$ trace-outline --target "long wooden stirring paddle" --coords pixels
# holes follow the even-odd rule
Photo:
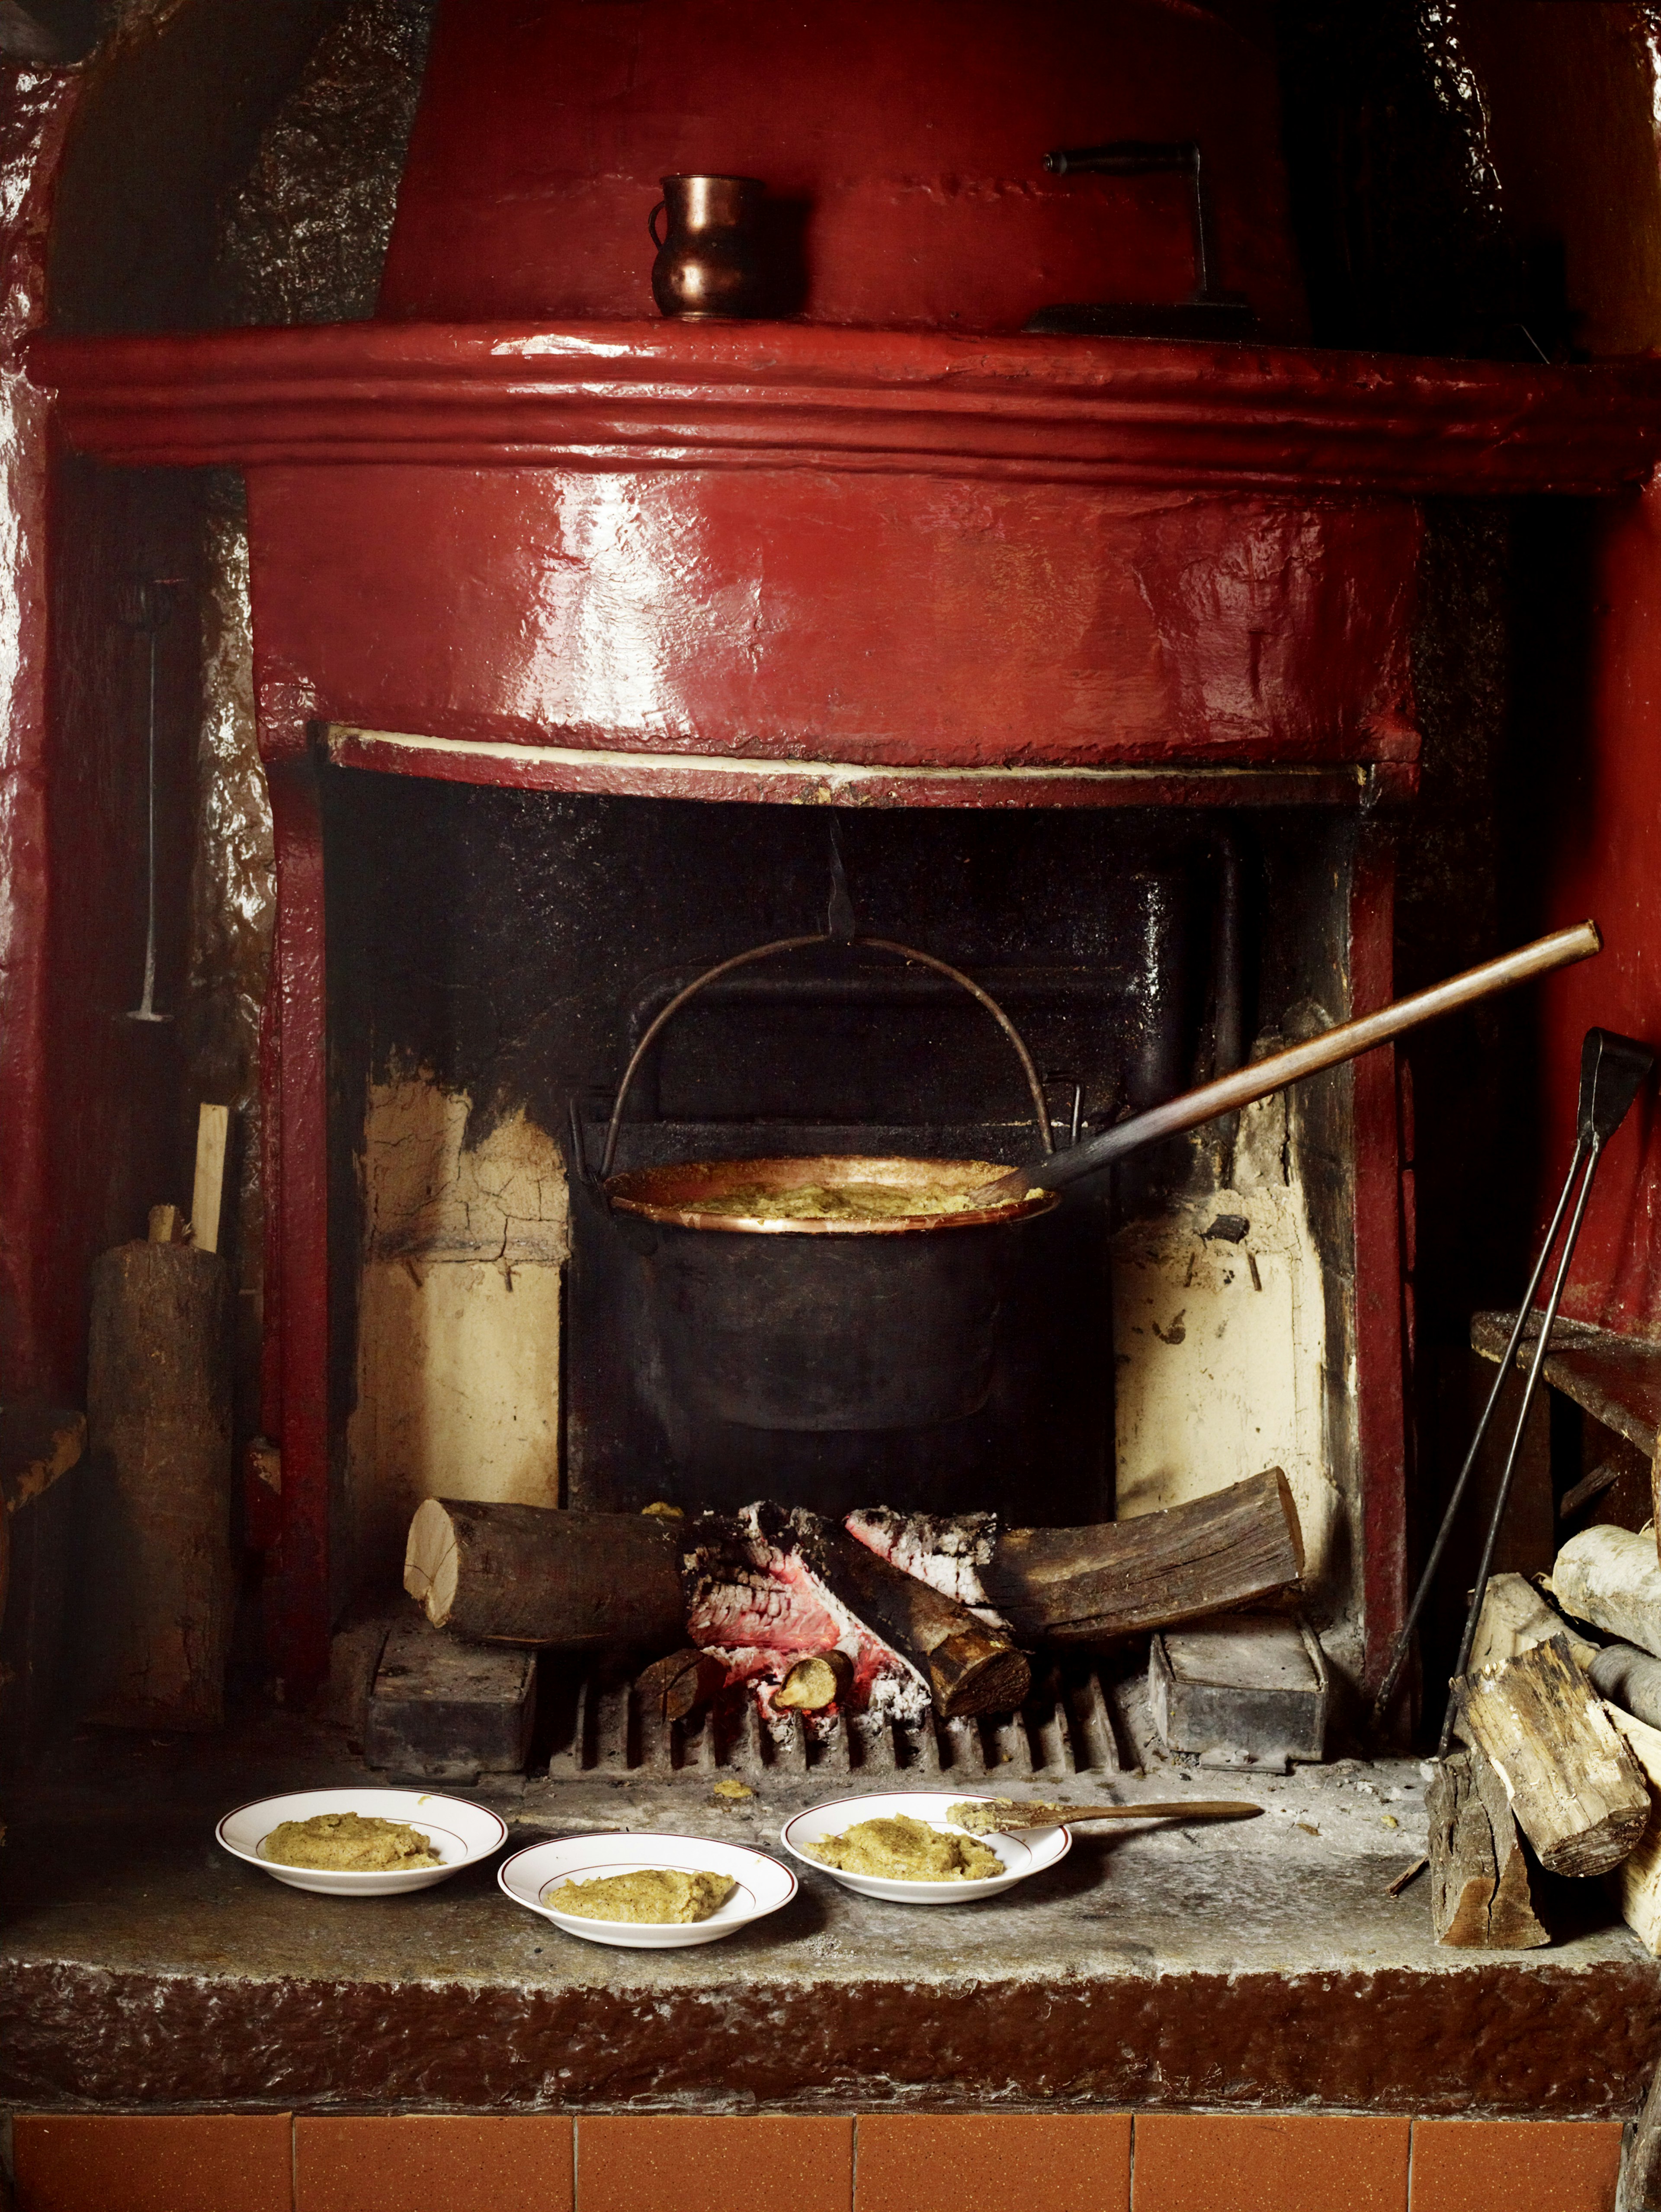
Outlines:
[[[1236,1110],[1312,1073],[1347,1061],[1440,1016],[1602,951],[1602,939],[1595,923],[1589,921],[1551,933],[1512,951],[1219,1078],[1113,1126],[1092,1139],[1038,1156],[964,1195],[972,1207],[989,1206],[1023,1197],[1030,1188],[1058,1189],[1099,1172],[1142,1145],[1198,1127],[1226,1112]]]
[[[1037,1802],[1019,1803],[1007,1799],[962,1802],[949,1807],[947,1819],[955,1826],[972,1834],[1006,1832],[1102,1820],[1147,1818],[1242,1819],[1257,1816],[1266,1808],[1245,1801],[1189,1801],[1075,1806]]]

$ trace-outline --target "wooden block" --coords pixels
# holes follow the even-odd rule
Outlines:
[[[1531,1869],[1501,1782],[1480,1750],[1457,1753],[1439,1765],[1427,1792],[1432,1912],[1439,1942],[1450,1947],[1506,1949],[1539,1948],[1551,1940],[1536,1909]]]
[[[361,1751],[368,1723],[368,1709],[386,1643],[394,1622],[388,1613],[376,1612],[350,1619],[335,1630],[331,1638],[330,1668],[322,1699],[328,1717],[345,1730],[353,1747]]]
[[[1148,1692],[1155,1721],[1167,1749],[1208,1757],[1214,1763],[1286,1766],[1292,1760],[1318,1761],[1323,1754],[1328,1699],[1328,1672],[1317,1642],[1295,1621],[1279,1615],[1244,1613],[1165,1631],[1151,1640]]]
[[[224,1668],[235,1590],[231,1551],[232,1427],[229,1287],[222,1261],[192,1246],[133,1242],[103,1254],[94,1264],[88,1361],[88,1442],[113,1472],[113,1488],[98,1527],[94,1718],[109,1725],[216,1729],[222,1723]]]
[[[1502,1777],[1518,1823],[1549,1871],[1576,1875],[1606,1874],[1623,1860],[1646,1832],[1651,1798],[1642,1769],[1573,1658],[1567,1638],[1554,1638],[1484,1674],[1463,1677],[1457,1686],[1469,1733]]]
[[[225,1175],[228,1143],[230,1110],[228,1106],[204,1103],[199,1107],[198,1125],[191,1218],[192,1239],[198,1249],[216,1253],[220,1247]]]
[[[368,1762],[392,1774],[425,1780],[471,1783],[483,1773],[521,1771],[528,1753],[535,1710],[536,1664],[533,1652],[465,1644],[418,1620],[402,1621],[387,1634],[367,1710],[363,1747]]]

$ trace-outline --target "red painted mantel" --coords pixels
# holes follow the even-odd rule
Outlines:
[[[34,340],[30,358],[58,391],[72,436],[110,459],[137,464],[414,461],[566,468],[788,466],[1189,489],[1406,493],[1606,490],[1647,472],[1661,374],[1652,362],[1565,369],[1250,345],[1029,335],[992,337],[789,323],[629,320],[539,325],[374,323],[124,337]]]
[[[302,1686],[327,1664],[329,1433],[324,981],[315,749],[353,767],[526,787],[872,805],[1357,804],[1411,792],[1417,750],[1408,653],[1423,495],[1607,491],[1645,478],[1661,441],[1661,371],[1403,361],[1284,349],[780,324],[686,326],[618,319],[542,326],[404,323],[36,343],[30,362],[74,447],[125,465],[240,465],[248,475],[259,715],[277,814],[280,918],[271,1014],[267,1428],[283,1442],[283,1523],[276,1629],[280,1670]],[[1358,1408],[1366,1478],[1367,1644],[1380,1650],[1402,1601],[1402,1421],[1393,1090],[1384,1056],[1356,1081]],[[1369,861],[1351,902],[1355,1011],[1389,995],[1391,915],[1387,871]]]
[[[240,464],[249,471],[267,750],[297,757],[318,720],[470,745],[520,744],[864,766],[967,769],[1409,763],[1416,751],[1406,657],[1421,494],[1602,490],[1645,476],[1655,443],[1655,369],[1535,370],[1244,347],[760,325],[702,326],[619,322],[545,329],[384,325],[39,343],[32,358],[77,447],[127,465]],[[469,774],[518,781],[479,753]]]

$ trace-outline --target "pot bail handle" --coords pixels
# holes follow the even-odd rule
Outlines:
[[[1029,1050],[1010,1018],[990,994],[963,972],[925,951],[890,940],[860,934],[843,939],[824,932],[778,939],[748,950],[712,966],[671,1000],[649,1024],[628,1062],[612,1108],[598,1174],[602,1183],[611,1171],[628,1094],[642,1061],[663,1028],[685,1004],[713,981],[740,968],[787,951],[827,945],[868,947],[925,966],[961,987],[991,1013],[1018,1057],[1031,1097],[1043,1151],[1047,1155],[1056,1149],[1043,1087]]]

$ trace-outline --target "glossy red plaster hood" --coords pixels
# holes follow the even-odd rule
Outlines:
[[[390,318],[465,320],[651,316],[647,216],[663,173],[715,170],[764,179],[775,207],[774,246],[796,311],[809,321],[1013,332],[1039,307],[1062,301],[1179,301],[1193,283],[1186,184],[1177,175],[1051,178],[1041,167],[1048,149],[1116,139],[1201,141],[1214,198],[1220,284],[1250,295],[1265,337],[1295,340],[1306,326],[1287,220],[1268,10],[1215,10],[1159,0],[845,0],[845,5],[782,7],[775,0],[442,0],[392,237],[380,312]]]
[[[1337,776],[1351,798],[1410,781],[1416,744],[1407,653],[1423,492],[1596,488],[1642,474],[1652,442],[1651,371],[1603,375],[1298,351],[1303,311],[1285,209],[1269,13],[1244,0],[850,0],[840,9],[786,9],[767,0],[442,0],[376,320],[332,328],[46,343],[35,356],[75,443],[125,464],[240,464],[248,474],[263,740],[268,759],[302,758],[317,724],[383,732],[375,766],[558,787],[897,804],[1096,804],[1171,795],[1135,781],[1152,769],[1212,777],[1227,803],[1248,769]],[[672,323],[652,308],[646,219],[663,173],[694,162],[763,176],[802,253],[800,316],[775,322]],[[1262,342],[1226,344],[1021,335],[1020,325],[1046,301],[1180,298],[1193,281],[1189,218],[1177,178],[1046,178],[1045,149],[1113,136],[1200,139],[1214,191],[1220,283],[1252,300]]]

